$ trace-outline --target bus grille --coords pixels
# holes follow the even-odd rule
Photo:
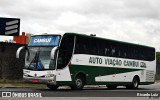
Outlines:
[[[154,76],[155,78],[154,74],[154,71],[147,70],[146,73],[146,82],[154,82]]]

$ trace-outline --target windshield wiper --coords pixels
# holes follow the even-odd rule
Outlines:
[[[39,52],[37,51],[34,58],[32,60],[28,67],[28,69],[34,69],[35,67],[35,70],[38,62]],[[30,66],[33,65],[33,68]],[[34,65],[32,64],[35,63]]]
[[[28,67],[28,69],[36,70],[40,70],[44,69],[44,67],[39,58],[40,51],[37,51],[35,55],[35,56],[31,62]],[[32,66],[32,67],[31,68],[31,66]]]

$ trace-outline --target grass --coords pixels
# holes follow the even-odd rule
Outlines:
[[[24,87],[22,86],[27,87],[46,87],[46,85],[44,84],[32,84],[21,82],[0,82],[0,86],[20,86]]]

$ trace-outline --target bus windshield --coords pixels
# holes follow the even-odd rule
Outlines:
[[[28,47],[28,52],[26,53],[25,62],[26,62],[25,64],[25,68],[33,70],[43,70],[48,69],[46,70],[51,69],[55,69],[55,62],[53,59],[52,61],[50,56],[51,52],[51,49],[52,51],[53,47]],[[28,54],[29,53],[31,54]]]
[[[25,68],[33,70],[42,70],[55,69],[55,60],[51,59],[51,50],[55,47],[59,45],[60,37],[59,35],[38,35],[36,36],[32,36],[28,45],[28,52],[26,52],[25,63]]]

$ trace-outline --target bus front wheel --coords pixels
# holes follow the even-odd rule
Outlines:
[[[52,90],[56,90],[59,86],[55,85],[53,85],[47,84],[47,87]]]
[[[77,76],[75,80],[74,85],[71,85],[71,89],[78,90],[79,90],[83,89],[85,82],[85,80],[83,76]]]

